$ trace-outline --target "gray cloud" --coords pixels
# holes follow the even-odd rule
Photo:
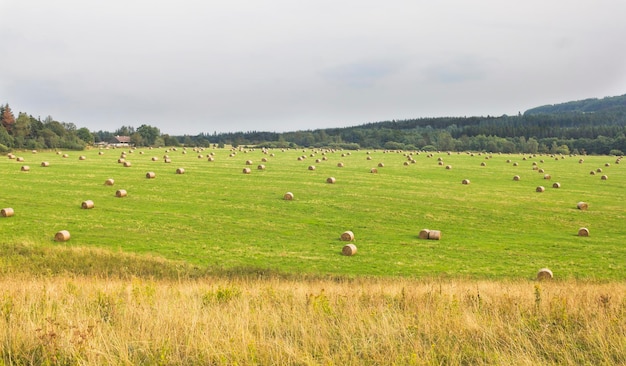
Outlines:
[[[467,1],[447,0],[438,2],[387,0],[293,2],[284,0],[211,2],[191,0],[172,2],[140,0],[91,3],[77,0],[6,0],[0,3],[0,12],[4,15],[0,28],[0,103],[9,103],[15,110],[43,117],[47,115],[95,130],[113,130],[124,124],[151,124],[170,134],[259,130],[283,131],[353,125],[380,120],[417,117],[510,114],[539,105],[589,97],[624,94],[626,90],[626,50],[622,45],[626,27],[620,16],[626,12],[626,3],[620,0],[542,2],[533,0],[512,4],[494,0]]]

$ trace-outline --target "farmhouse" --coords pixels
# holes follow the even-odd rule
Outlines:
[[[129,136],[115,136],[109,141],[109,145],[117,147],[124,147],[129,146],[131,145],[130,138]]]

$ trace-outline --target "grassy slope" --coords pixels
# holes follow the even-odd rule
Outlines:
[[[98,151],[72,152],[67,160],[53,153],[21,153],[26,163],[0,158],[0,173],[4,177],[0,206],[15,208],[15,217],[0,219],[0,244],[11,245],[18,243],[49,247],[93,247],[156,255],[206,268],[258,268],[293,273],[353,275],[443,276],[481,278],[533,278],[538,268],[549,267],[561,278],[624,279],[626,256],[624,247],[626,208],[622,201],[626,185],[625,168],[610,157],[585,157],[582,165],[575,156],[557,160],[547,156],[494,155],[490,160],[484,155],[453,154],[415,155],[416,164],[402,165],[407,159],[403,153],[372,151],[370,161],[363,150],[342,157],[342,152],[327,153],[328,161],[314,162],[321,154],[311,157],[312,150],[273,151],[274,158],[259,151],[239,152],[232,158],[229,150],[205,150],[201,160],[195,152],[170,151],[171,165],[149,159],[153,156],[161,158],[166,151],[142,149],[127,155],[133,166],[126,168],[117,162],[121,149],[98,155]],[[349,229],[356,234],[357,256],[342,257],[340,234]],[[442,230],[442,241],[419,240],[416,236],[422,228]],[[66,243],[54,243],[54,233],[62,228],[71,231],[72,239]],[[550,182],[531,168],[534,160],[553,177]],[[588,172],[601,167],[610,179],[603,181]],[[91,198],[97,207],[92,210],[81,210],[81,201]],[[576,237],[577,229],[584,226],[591,230],[590,238]],[[241,174],[247,159],[253,160],[252,175]],[[590,203],[589,211],[576,210],[578,200]],[[116,189],[127,189],[128,198],[115,198]],[[295,201],[285,201],[281,198],[286,191],[295,193]],[[264,171],[255,169],[263,157],[269,158]],[[450,171],[437,164],[438,156],[453,167]],[[385,164],[376,175],[368,172],[380,162]],[[115,187],[104,186],[106,178],[115,178]],[[329,175],[338,178],[335,185],[324,183]],[[155,171],[156,179],[145,179],[146,171]],[[546,193],[535,193],[537,185],[546,185]],[[215,161],[207,162],[206,153],[215,152]],[[30,165],[31,172],[20,172],[20,165]],[[563,185],[559,190],[550,187],[556,180]],[[174,174],[177,167],[186,168],[183,175]],[[51,162],[48,168],[38,166],[43,160]],[[516,173],[523,178],[517,183],[511,179]],[[461,185],[464,178],[471,179],[471,185]],[[79,162],[80,153],[88,158]],[[296,158],[306,154],[304,162]],[[346,167],[336,167],[341,160]],[[517,167],[505,160],[520,163]],[[306,168],[315,164],[314,172]]]

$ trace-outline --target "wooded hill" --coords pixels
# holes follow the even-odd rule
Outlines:
[[[533,108],[515,116],[455,117],[423,118],[374,122],[350,127],[287,132],[283,133],[255,131],[213,134],[204,133],[194,136],[170,136],[162,133],[155,127],[143,125],[136,129],[131,126],[123,126],[114,132],[104,131],[90,131],[85,128],[77,128],[73,123],[60,123],[49,117],[42,121],[24,113],[15,118],[8,104],[0,107],[0,151],[7,151],[13,148],[37,149],[48,148],[82,149],[91,144],[108,140],[115,135],[128,135],[135,146],[183,145],[187,146],[234,145],[273,147],[327,147],[347,149],[398,149],[409,150],[480,151],[512,153],[554,153],[607,154],[622,155],[626,148],[626,95],[598,99],[594,98]]]

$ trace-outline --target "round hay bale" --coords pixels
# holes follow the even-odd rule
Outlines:
[[[378,172],[377,168],[371,168],[370,173],[377,174],[375,173],[379,173]]]
[[[354,239],[354,233],[351,231],[346,231],[341,234],[341,240],[344,241],[353,241]]]
[[[357,247],[353,244],[346,244],[342,249],[342,254],[346,256],[351,256],[355,255],[357,251]]]
[[[64,242],[69,240],[70,239],[70,235],[69,231],[65,230],[61,230],[55,234],[54,240],[58,242]]]
[[[266,166],[262,164],[261,164],[257,166],[257,169],[260,170],[265,170]]]
[[[114,179],[107,179],[104,184],[108,186],[110,186],[114,185]]]
[[[486,163],[485,162],[481,162],[481,166],[486,166]]]
[[[146,174],[146,178],[148,179],[152,179],[156,177],[156,174],[153,172],[147,172]]]
[[[177,168],[176,170],[176,174],[184,174],[185,172],[184,168]]]
[[[537,166],[537,162],[533,162],[532,164],[533,166]]]
[[[384,162],[383,164],[382,162],[378,164],[378,167],[384,167]]]
[[[419,234],[418,237],[421,239],[428,239],[428,237],[430,230],[428,229],[422,229]]]
[[[11,153],[8,153],[7,156],[9,159],[15,159],[15,155]]]
[[[367,160],[372,160],[372,157],[371,156],[367,156]]]
[[[80,157],[79,155],[79,160],[86,160],[86,156],[81,155]]]
[[[242,170],[243,174],[249,174],[251,173],[251,169],[249,168],[245,168]]]
[[[45,161],[41,163],[41,167],[49,167],[49,162]]]
[[[62,158],[67,158],[70,156],[68,154],[64,154],[63,153]]]
[[[125,161],[123,164],[124,167],[131,167],[132,165],[130,161]]]
[[[445,169],[450,170],[452,169],[452,166],[451,165],[447,165],[445,168]]]
[[[543,268],[538,271],[537,276],[536,276],[538,281],[552,280],[553,278],[553,274],[551,270],[547,268]]]
[[[587,228],[583,227],[578,230],[578,236],[588,237],[589,235],[589,230]]]
[[[551,178],[551,175],[549,174],[545,174],[543,178],[543,179],[548,180],[552,179]]]
[[[515,163],[514,161],[513,166],[518,166],[519,165],[516,161]]]
[[[582,164],[584,161],[584,159],[579,159],[579,164]]]
[[[26,171],[30,171],[30,167],[26,165],[22,166],[21,167],[21,171],[28,172]]]
[[[336,178],[334,177],[328,177],[326,181],[326,182],[330,184],[334,184],[336,182]]]
[[[440,156],[437,160],[441,162],[443,162],[443,158],[441,157]]]
[[[116,197],[126,197],[127,195],[127,191],[122,189],[116,191]]]
[[[125,163],[125,159],[123,158],[119,158],[117,162],[120,163]]]
[[[538,173],[544,173],[544,169],[538,169]]]
[[[152,157],[151,160],[154,161],[158,161],[158,157]]]
[[[443,166],[444,164],[444,162],[443,161],[439,161],[438,164],[439,166]]]
[[[18,157],[17,156],[16,161],[20,162],[24,162],[25,161],[23,157]]]
[[[591,170],[593,171],[590,171],[590,175],[595,175],[596,174],[595,171]]]
[[[607,175],[603,175],[601,178],[601,180],[608,180],[608,176]]]
[[[577,203],[577,208],[581,210],[587,210],[588,208],[588,204],[586,202],[582,202],[582,201]]]
[[[312,171],[316,169],[316,167],[312,165],[308,167],[309,168],[307,169]]]
[[[441,231],[437,230],[430,230],[428,234],[428,239],[431,240],[440,240],[441,238]]]
[[[170,158],[166,158],[165,160],[164,158],[164,163],[171,163],[171,159]]]
[[[163,156],[163,159],[169,159],[170,158],[169,155],[167,155],[167,154]]]
[[[268,158],[264,157],[260,160],[263,162],[268,162]]]
[[[463,179],[462,182],[462,184],[467,185],[471,184],[470,183],[470,180],[468,179]]]
[[[543,192],[545,191],[545,187],[541,186],[539,186],[536,188],[536,192]]]
[[[213,156],[209,156],[207,160],[207,161],[212,162],[215,160]]]
[[[286,192],[283,197],[285,201],[286,200],[293,200],[294,198],[294,196],[292,192]]]
[[[506,163],[511,163],[511,161],[512,160],[508,159],[507,158]]]
[[[605,163],[605,167],[610,167],[610,163]]]
[[[337,167],[344,167],[344,163],[343,162],[339,162],[337,165]]]
[[[248,160],[244,163],[247,165],[252,165],[253,163],[253,161],[252,160]]]
[[[555,182],[552,186],[554,188],[560,188],[561,186],[559,182]]]
[[[94,202],[91,200],[87,200],[82,202],[81,207],[83,209],[90,209],[94,208]]]
[[[596,171],[598,173],[602,173],[603,172],[602,168],[597,168]]]
[[[14,211],[13,208],[4,208],[0,210],[0,215],[3,217],[10,217],[14,215]]]
[[[514,181],[519,181],[521,179],[519,175],[515,175],[513,178]]]
[[[409,164],[408,160],[407,162],[406,160],[403,164],[404,166],[408,166]]]

